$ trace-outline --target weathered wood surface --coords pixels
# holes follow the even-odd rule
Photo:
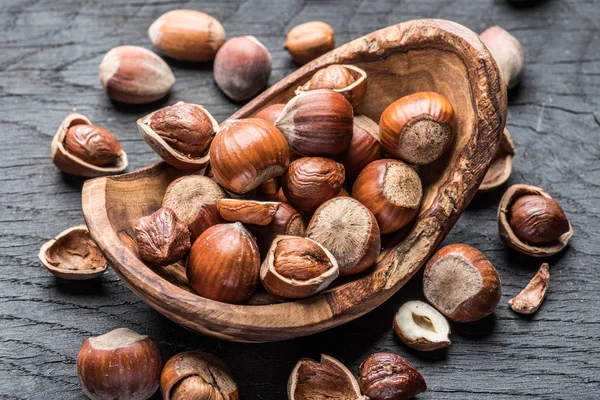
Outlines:
[[[78,1],[2,0],[0,18],[3,33],[0,42],[0,136],[4,143],[0,152],[0,222],[0,399],[84,399],[76,377],[75,358],[84,338],[124,326],[156,337],[166,358],[183,349],[200,349],[220,355],[231,367],[245,399],[284,399],[286,380],[298,357],[318,357],[320,351],[335,356],[355,371],[366,354],[386,349],[405,356],[421,370],[430,387],[421,399],[511,399],[533,397],[545,399],[597,399],[600,395],[600,274],[600,205],[600,9],[596,0],[546,0],[533,7],[516,8],[501,0],[393,0],[295,1],[291,0],[205,1]],[[107,50],[122,43],[151,47],[145,30],[160,13],[179,6],[207,11],[223,22],[229,37],[253,33],[272,51],[274,64],[271,84],[295,69],[281,46],[286,32],[297,23],[319,18],[333,24],[339,44],[399,21],[428,17],[451,19],[478,31],[496,23],[512,31],[525,47],[526,67],[523,84],[509,95],[508,127],[518,148],[510,183],[527,183],[545,188],[564,208],[576,232],[565,252],[549,259],[552,275],[546,300],[537,314],[529,319],[512,313],[505,302],[524,287],[541,263],[506,249],[497,235],[496,211],[502,190],[477,197],[445,241],[470,243],[484,252],[498,269],[503,282],[503,301],[494,315],[476,324],[453,325],[452,346],[444,353],[422,354],[408,350],[392,335],[392,315],[403,300],[423,297],[418,276],[381,308],[345,326],[311,337],[280,343],[255,345],[228,343],[192,334],[151,310],[117,279],[112,270],[97,281],[72,283],[51,277],[36,258],[40,245],[67,227],[82,223],[80,190],[83,181],[60,174],[50,161],[50,142],[59,123],[73,108],[117,133],[130,158],[130,171],[158,160],[136,131],[135,120],[157,106],[182,100],[204,104],[221,121],[240,107],[226,100],[213,83],[210,67],[170,62],[178,79],[170,98],[148,107],[121,107],[110,102],[101,91],[96,67]]]

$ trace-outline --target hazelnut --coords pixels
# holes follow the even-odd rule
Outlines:
[[[506,191],[500,202],[498,214],[498,226],[501,239],[510,247],[524,254],[537,257],[542,257],[556,254],[565,248],[573,234],[573,230],[561,207],[543,190],[534,186],[522,185],[513,185]]]
[[[267,48],[253,36],[241,36],[229,40],[220,48],[216,55],[213,69],[215,81],[221,90],[230,98],[235,101],[240,102],[248,99],[259,93],[266,85],[270,77],[272,66],[271,56]]]
[[[296,299],[310,296],[326,288],[339,274],[339,268],[333,255],[321,245],[311,239],[291,236],[277,236],[274,241],[260,269],[260,278],[266,290],[270,293],[278,297],[290,299]]]
[[[306,237],[318,242],[330,251],[337,261],[341,275],[347,275],[359,273],[372,266],[379,256],[381,244],[380,233],[377,222],[372,212],[358,201],[350,197],[336,197],[322,204],[315,212],[307,228]]]
[[[187,269],[187,275],[190,285],[200,296],[217,301],[236,304],[246,301],[254,292],[257,285],[260,266],[260,255],[255,240],[240,222],[230,224],[219,224],[211,227],[204,231],[193,244],[188,258]]]
[[[192,244],[198,236],[207,229],[221,221],[217,207],[218,200],[226,197],[225,193],[220,186],[208,177],[197,175],[190,175],[175,179],[167,188],[163,199],[162,206],[173,210],[178,219],[187,224],[189,230],[191,234]]]
[[[274,124],[279,128],[286,138],[292,151],[305,156],[334,156],[343,152],[348,146],[352,138],[353,126],[353,110],[351,105],[341,94],[328,90],[315,90],[300,94],[289,101]]]
[[[438,159],[451,146],[455,133],[456,125],[453,107],[447,98],[440,94],[432,92],[419,92],[401,98],[389,105],[381,115],[379,125],[379,132],[383,149],[392,156],[412,164],[428,164]]]
[[[276,179],[271,179],[266,181],[260,185],[255,189],[255,194],[258,199],[264,201],[277,201],[277,194],[279,189],[279,185]]]
[[[405,344],[411,348],[422,351],[430,351],[440,349],[446,347],[451,343],[449,339],[450,327],[445,317],[434,308],[425,302],[419,301],[409,301],[402,305],[394,317],[393,327],[396,334]]]
[[[38,255],[39,258],[49,272],[62,279],[79,280],[93,279],[101,275],[106,271],[108,264],[97,245],[90,236],[88,229],[85,225],[70,228],[62,232],[53,239],[45,243],[41,248]]]
[[[335,39],[333,27],[324,22],[316,21],[312,21],[295,26],[288,34],[284,43],[284,47],[290,54],[294,63],[301,65],[305,64],[314,59],[332,50],[335,46]]]
[[[190,234],[187,224],[177,219],[174,211],[166,207],[162,207],[151,215],[139,219],[135,228],[135,236],[139,254],[142,259],[150,264],[164,266],[177,262],[184,257],[191,247]]]
[[[353,65],[341,65],[335,64],[318,70],[307,83],[297,89],[295,93],[298,94],[311,90],[326,89],[332,90],[341,94],[349,101],[353,108],[357,108],[363,100],[366,94],[367,86],[367,75],[365,71]]]
[[[310,359],[303,359],[299,360],[291,374],[288,381],[288,396],[290,400],[306,400],[310,399],[319,400],[331,399],[356,400],[367,400],[360,394],[360,389],[356,380],[350,371],[338,360],[330,356],[323,354],[319,363]]]
[[[503,185],[509,178],[512,170],[512,160],[515,153],[515,147],[509,132],[507,129],[504,129],[498,149],[486,174],[478,189],[478,192],[486,192],[497,188]]]
[[[292,162],[282,180],[282,186],[283,192],[287,200],[293,205],[300,210],[309,212],[314,210],[324,202],[336,196],[341,189],[345,178],[343,165],[327,158],[315,157],[305,157]]]
[[[470,246],[462,244],[452,244],[444,247],[436,252],[426,265],[423,280],[423,291],[428,301],[445,316],[456,322],[472,322],[483,318],[494,312],[501,296],[501,284],[497,271],[481,252]]]
[[[261,254],[265,255],[268,251],[274,239],[279,235],[301,236],[305,236],[306,227],[301,214],[289,204],[280,202],[277,210],[272,218],[272,222],[266,226],[254,225],[248,226],[257,237],[260,248]]]
[[[392,353],[380,352],[371,355],[364,360],[359,367],[359,375],[358,382],[362,393],[367,396],[370,400],[398,400],[409,399],[427,390],[427,386],[423,377],[407,360],[400,356]]]
[[[144,400],[150,398],[156,391],[159,385],[159,379],[162,366],[162,359],[160,351],[155,341],[148,336],[141,335],[127,328],[119,328],[103,335],[86,339],[79,353],[77,360],[77,372],[84,391],[91,400]]]
[[[393,232],[406,226],[413,220],[419,211],[423,193],[421,181],[418,175],[414,169],[400,161],[388,159],[382,159],[370,163],[359,175],[352,188],[352,197],[358,200],[372,212],[377,220],[381,233],[385,234]]]
[[[153,102],[163,97],[168,93],[175,82],[175,78],[169,66],[159,57],[154,53],[144,48],[136,46],[119,46],[109,51],[104,57],[100,65],[100,77],[101,83],[108,96],[117,101],[125,103],[140,104]]]
[[[278,202],[263,202],[254,200],[238,199],[220,199],[217,204],[218,210],[222,218],[229,222],[240,222],[246,224],[251,224],[264,226],[270,224],[279,207],[280,203]]]
[[[480,36],[482,40],[489,49],[494,57],[501,71],[508,89],[515,87],[520,81],[523,73],[524,65],[524,56],[522,48],[518,40],[508,32],[499,26],[492,26],[484,31]]]
[[[347,179],[354,180],[367,165],[372,162],[382,158],[382,151],[379,139],[379,125],[366,116],[361,115],[354,117],[353,135],[348,148],[338,156],[337,160],[344,165]]]
[[[277,103],[278,104],[273,104],[266,107],[262,109],[254,115],[255,118],[259,118],[264,119],[270,122],[275,123],[285,106],[285,104]]]
[[[179,353],[169,359],[162,370],[160,381],[161,392],[164,400],[237,400],[239,395],[237,386],[231,375],[227,366],[222,360],[211,354],[196,350]]]
[[[550,276],[548,263],[543,263],[526,287],[515,297],[510,299],[508,303],[512,310],[518,313],[527,315],[535,313],[540,307],[545,297]]]
[[[225,123],[222,129],[215,137],[210,149],[210,156],[212,171],[217,181],[227,190],[238,194],[246,193],[268,180],[281,175],[285,172],[289,164],[290,154],[288,145],[282,133],[271,123],[265,120],[257,118],[234,120]]]
[[[181,9],[170,11],[162,15],[149,27],[148,34],[152,43],[166,55],[178,60],[197,62],[209,61],[213,59],[217,51],[225,41],[225,31],[222,25],[213,17],[205,13],[193,10]]]

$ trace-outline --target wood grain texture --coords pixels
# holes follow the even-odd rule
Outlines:
[[[600,11],[595,0],[547,0],[529,8],[515,8],[500,0],[377,0],[297,1],[293,0],[201,1],[67,1],[5,0],[0,8],[0,20],[5,31],[0,41],[0,136],[8,145],[2,146],[0,197],[0,259],[3,273],[0,279],[0,399],[86,399],[77,382],[75,360],[84,338],[124,326],[156,338],[166,358],[186,348],[213,352],[230,365],[244,399],[285,399],[287,377],[300,357],[318,358],[321,351],[338,358],[355,373],[361,360],[371,352],[386,350],[402,354],[421,371],[430,388],[418,399],[597,399],[600,388],[600,354],[597,346],[600,329],[600,299],[598,265],[600,257],[600,168],[600,48],[598,44]],[[383,306],[356,321],[315,336],[274,344],[235,344],[199,336],[175,325],[144,304],[109,271],[96,282],[65,282],[50,275],[36,259],[40,245],[64,229],[83,222],[80,193],[83,180],[61,174],[50,161],[50,143],[60,121],[74,108],[117,134],[130,158],[130,171],[159,160],[138,135],[134,121],[161,106],[181,100],[205,105],[220,122],[239,108],[217,90],[209,66],[195,66],[168,60],[178,78],[170,97],[151,106],[125,107],[109,102],[101,88],[96,70],[105,51],[119,44],[133,44],[151,48],[145,29],[164,11],[183,6],[208,12],[221,20],[230,37],[245,34],[256,35],[273,53],[272,85],[295,69],[282,45],[286,32],[298,23],[316,19],[327,21],[336,29],[339,44],[397,22],[424,17],[452,19],[478,32],[497,23],[521,40],[527,62],[522,84],[509,94],[508,126],[516,145],[513,173],[507,184],[526,183],[544,188],[562,205],[576,233],[563,253],[549,259],[552,277],[545,302],[533,317],[522,317],[510,311],[506,302],[525,286],[539,265],[539,261],[506,249],[497,235],[496,212],[502,190],[477,196],[444,242],[463,242],[481,249],[497,268],[503,283],[503,299],[494,315],[476,324],[452,324],[452,345],[443,353],[421,354],[407,349],[394,336],[391,326],[393,314],[405,299],[423,299],[419,274]]]

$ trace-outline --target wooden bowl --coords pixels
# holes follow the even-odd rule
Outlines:
[[[368,73],[367,97],[355,112],[377,120],[387,105],[400,97],[418,91],[434,91],[445,95],[451,102],[457,114],[457,136],[451,150],[436,163],[418,168],[424,184],[424,198],[421,211],[413,225],[400,234],[385,240],[388,245],[375,267],[367,273],[307,299],[285,303],[277,302],[264,293],[256,294],[250,305],[231,305],[205,299],[193,293],[187,285],[183,267],[178,264],[162,269],[149,268],[137,257],[133,231],[137,219],[158,209],[167,186],[173,179],[190,172],[178,171],[163,162],[126,175],[95,179],[86,182],[83,191],[83,211],[90,232],[120,278],[149,305],[179,324],[194,331],[233,341],[266,342],[313,334],[342,324],[369,312],[387,300],[413,276],[445,237],[476,192],[496,152],[506,118],[506,90],[498,68],[491,54],[476,34],[463,26],[443,20],[416,20],[389,27],[365,36],[340,47],[304,66],[266,91],[235,113],[231,118],[249,117],[270,104],[288,102],[297,88],[307,82],[316,70],[335,63],[356,65]]]

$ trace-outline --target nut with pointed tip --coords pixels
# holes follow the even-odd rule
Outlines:
[[[565,248],[573,234],[573,229],[559,204],[546,192],[538,187],[526,185],[513,185],[505,193],[500,202],[498,213],[498,225],[500,237],[506,245],[524,254],[536,257],[543,257],[556,254]]]
[[[80,382],[87,396],[93,400],[144,400],[149,398],[155,393],[159,386],[159,381],[162,365],[162,359],[160,350],[154,340],[148,336],[142,335],[126,328],[119,328],[100,336],[88,338],[84,342],[77,359],[77,371]]]
[[[82,225],[70,228],[62,232],[53,239],[45,243],[41,248],[38,255],[39,259],[43,263],[47,270],[59,278],[73,280],[84,280],[96,278],[104,273],[108,266],[107,262],[97,245],[92,239],[86,226]]]
[[[275,103],[277,104],[272,104],[262,109],[254,115],[255,118],[259,118],[264,119],[270,122],[274,123],[278,118],[285,107],[285,104],[279,103]]]
[[[307,228],[306,236],[327,248],[334,256],[339,266],[340,275],[349,275],[363,272],[374,264],[380,252],[381,243],[379,227],[373,213],[358,201],[350,197],[336,197],[322,204],[315,212]]]
[[[175,82],[175,78],[169,66],[159,57],[154,53],[144,48],[136,46],[119,46],[109,51],[104,57],[100,65],[100,79],[103,87],[108,96],[117,101],[125,103],[136,104],[150,103],[163,97],[168,93]]]
[[[191,234],[192,244],[200,234],[210,227],[221,222],[217,207],[218,200],[227,197],[222,188],[210,178],[198,175],[189,175],[175,179],[167,188],[162,202],[162,206],[172,209],[179,220],[186,223]]]
[[[481,252],[470,246],[463,244],[453,244],[444,247],[436,252],[426,265],[423,278],[423,290],[426,298],[435,308],[447,317],[456,322],[472,322],[483,318],[494,312],[501,296],[501,283],[497,271]]]
[[[169,359],[163,368],[160,379],[160,386],[162,395],[165,400],[238,400],[239,396],[237,386],[231,375],[228,367],[222,360],[211,354],[200,351],[194,350],[179,353]]]
[[[496,154],[493,159],[491,164],[477,192],[486,192],[497,188],[503,185],[509,178],[512,170],[512,160],[515,153],[515,147],[511,137],[509,131],[505,128]]]
[[[408,163],[421,165],[430,163],[436,160],[450,148],[455,134],[456,124],[453,107],[447,98],[440,94],[432,92],[418,92],[398,99],[388,106],[381,115],[379,125],[379,132],[382,146],[385,152]]]
[[[244,303],[254,292],[257,285],[260,266],[260,257],[258,248],[253,236],[239,223],[219,224],[211,227],[202,233],[194,243],[189,254],[187,265],[187,275],[190,285],[200,296],[217,301],[235,304]]]
[[[409,301],[402,305],[394,317],[393,327],[396,334],[405,344],[411,348],[422,351],[431,351],[447,347],[451,343],[449,339],[450,327],[445,317],[434,308],[425,302],[419,301]]]
[[[540,307],[545,297],[547,290],[550,276],[548,263],[543,263],[540,267],[537,272],[525,288],[515,297],[510,299],[508,303],[512,310],[518,313],[527,315],[535,313]]]
[[[419,211],[423,192],[420,178],[414,169],[401,161],[389,159],[382,159],[370,163],[359,175],[352,188],[352,197],[358,200],[372,212],[377,220],[381,233],[385,234],[393,232],[406,226],[412,221]]]
[[[274,124],[279,128],[286,138],[292,151],[305,156],[335,156],[346,150],[352,138],[353,130],[353,108],[343,95],[330,90],[321,89],[303,93],[296,96],[289,101]]]
[[[295,26],[288,34],[284,43],[284,47],[290,54],[294,63],[301,65],[305,64],[322,55],[332,50],[335,46],[335,37],[333,28],[325,22],[317,21],[312,21]]]
[[[353,108],[357,108],[363,100],[366,94],[367,88],[367,75],[365,71],[353,65],[345,65],[333,64],[316,72],[308,82],[294,91],[297,95],[311,90],[326,89],[332,90],[341,94],[349,101]]]
[[[150,215],[139,219],[135,227],[135,234],[136,242],[140,257],[145,261],[154,265],[165,266],[176,262],[180,260],[184,257],[191,247],[190,234],[187,224],[179,220],[170,208],[163,207]]]
[[[367,400],[360,392],[358,383],[350,371],[338,360],[322,353],[320,363],[310,359],[300,359],[293,370],[288,381],[288,396],[289,400],[323,400],[327,399],[360,400]]]
[[[323,290],[334,280],[339,276],[339,270],[338,265],[333,255],[324,247],[311,239],[299,237],[287,236],[282,235],[275,238],[260,270],[260,278],[266,290],[277,297],[289,299],[296,299],[308,297]]]
[[[230,98],[235,101],[240,102],[248,99],[259,93],[266,85],[270,77],[272,66],[271,56],[267,48],[253,36],[241,36],[229,40],[220,48],[216,55],[213,69],[215,81],[220,89]]]
[[[238,199],[220,199],[217,204],[218,210],[222,218],[229,222],[240,222],[246,224],[251,224],[265,226],[271,224],[280,204],[279,202],[263,202],[254,200]]]
[[[522,48],[518,40],[508,32],[499,26],[493,26],[483,31],[480,36],[482,40],[490,50],[494,57],[501,71],[508,89],[515,87],[520,81],[523,73],[524,65],[524,56]]]
[[[246,193],[272,178],[282,175],[288,167],[290,158],[289,147],[283,135],[271,122],[258,118],[250,118],[226,122],[221,130],[214,139],[210,149],[211,171],[218,182],[227,190],[239,194]]]
[[[400,400],[409,399],[427,390],[425,381],[421,374],[406,360],[402,357],[393,353],[381,352],[370,355],[362,362],[359,368],[359,375],[358,382],[362,393],[367,396],[370,400]]]
[[[340,154],[337,160],[345,166],[346,179],[354,180],[365,167],[372,162],[382,158],[382,148],[379,139],[379,125],[366,116],[361,115],[354,117],[354,125],[352,138],[348,147],[344,152]]]
[[[180,9],[170,11],[162,15],[152,23],[148,30],[149,37],[154,46],[161,50],[161,52],[170,57],[181,61],[203,62],[212,60],[225,41],[225,30],[218,20],[208,14],[194,10]]]

